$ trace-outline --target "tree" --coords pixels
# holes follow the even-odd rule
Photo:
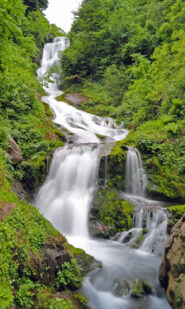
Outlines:
[[[24,6],[25,4],[28,8],[27,7],[27,11],[30,11],[38,9],[44,10],[45,9],[48,7],[48,0],[23,0]]]

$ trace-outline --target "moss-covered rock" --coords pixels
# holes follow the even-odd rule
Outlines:
[[[92,256],[86,253],[83,249],[77,248],[67,243],[65,245],[65,249],[70,253],[70,257],[71,255],[77,261],[80,271],[83,276],[97,268],[101,267],[101,266],[100,262],[96,261]]]
[[[171,231],[173,227],[183,215],[185,212],[185,205],[174,205],[176,206],[172,206],[168,207],[168,210],[170,214],[170,218],[168,222],[168,233],[170,234]]]
[[[152,294],[152,288],[148,283],[147,281],[143,280],[139,279],[141,280],[136,280],[133,288],[130,293],[130,296],[134,298],[141,298],[145,295],[150,294]]]
[[[112,150],[108,158],[108,165],[107,182],[108,186],[113,187],[114,187],[120,190],[124,190],[125,185],[124,182],[125,178],[126,160],[127,149],[125,144],[124,141],[120,141],[122,142],[117,142],[113,149]]]
[[[108,238],[114,235],[119,232],[130,229],[132,225],[132,221],[133,211],[134,207],[132,205],[121,198],[116,190],[112,188],[105,188],[103,189],[99,189],[96,194],[93,205],[91,209],[89,218],[90,222],[90,231],[93,236]]]

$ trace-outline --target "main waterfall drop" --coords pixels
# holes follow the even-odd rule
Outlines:
[[[51,76],[52,81],[45,89],[47,95],[43,99],[50,107],[54,112],[55,117],[54,122],[58,124],[68,132],[74,134],[70,138],[70,143],[55,152],[47,179],[41,188],[36,198],[36,205],[42,214],[62,233],[67,236],[68,240],[75,246],[80,247],[93,256],[102,263],[102,268],[98,270],[84,279],[82,292],[88,299],[90,308],[95,309],[154,309],[158,308],[163,309],[168,309],[170,308],[159,285],[158,276],[158,270],[160,263],[160,258],[156,255],[148,253],[143,250],[137,250],[118,241],[109,240],[91,239],[88,232],[88,214],[96,188],[98,180],[98,176],[99,162],[102,155],[108,155],[114,142],[125,138],[128,133],[123,127],[119,127],[113,119],[109,118],[102,118],[86,113],[71,106],[63,102],[58,102],[55,98],[61,94],[58,88],[58,77],[56,73]],[[65,38],[56,38],[54,43],[50,43],[45,46],[43,54],[42,65],[37,74],[41,77],[52,67],[56,65],[58,61],[58,52],[66,48],[69,43]],[[139,300],[130,297],[129,291],[133,288],[135,280],[139,279],[147,281],[153,288],[153,293]],[[143,189],[138,191],[133,191],[127,185],[129,193],[138,194],[140,199],[143,198]],[[142,229],[144,220],[137,218],[138,228]],[[105,136],[103,144],[100,138],[98,138],[98,134]],[[129,198],[132,198],[132,194],[129,194]],[[133,188],[137,187],[134,183]],[[143,205],[138,201],[139,205]]]
[[[66,235],[88,236],[88,214],[96,184],[99,162],[99,155],[98,157],[99,148],[97,147],[93,149],[91,145],[85,147],[77,146],[72,147],[67,145],[61,150],[56,151],[51,166],[50,171],[44,186],[40,190],[37,197],[37,204],[40,210],[44,213],[45,217],[51,221],[54,226]]]

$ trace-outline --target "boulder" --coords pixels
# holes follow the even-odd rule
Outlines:
[[[153,289],[152,288],[148,283],[147,281],[140,279],[138,280],[136,280],[133,288],[130,293],[130,296],[133,298],[141,298],[145,296],[146,295],[151,294],[153,293]]]
[[[18,145],[13,138],[9,135],[8,137],[9,145],[8,150],[7,148],[6,154],[10,160],[11,160],[13,165],[15,165],[22,161],[23,159],[22,153]]]
[[[159,278],[162,286],[165,288],[168,300],[171,305],[174,309],[185,309],[185,213],[180,220],[176,224],[172,229],[165,248],[165,254],[160,267],[160,271]]]
[[[34,281],[38,281],[46,285],[51,285],[56,286],[56,277],[57,273],[61,268],[61,266],[66,262],[68,262],[72,259],[64,248],[60,236],[57,237],[54,237],[49,240],[51,241],[47,241],[44,245],[41,252],[36,254],[32,252],[30,252],[30,258],[28,268],[31,275],[31,279]]]
[[[109,238],[109,233],[111,233],[111,227],[106,226],[104,223],[97,221],[92,221],[89,223],[89,227],[91,235],[95,237]]]

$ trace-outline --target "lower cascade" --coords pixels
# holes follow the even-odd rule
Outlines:
[[[154,253],[158,255],[162,255],[164,247],[166,240],[166,234],[168,218],[165,208],[154,207],[136,209],[133,219],[134,224],[133,228],[125,232],[120,233],[116,238],[119,242],[125,243],[134,247],[138,246],[140,250],[151,253]],[[141,245],[140,243],[139,239],[141,241]]]
[[[57,84],[57,78],[56,74],[52,76],[53,82],[45,90],[48,95],[42,99],[50,105],[55,114],[55,122],[59,124],[69,132],[73,134],[73,144],[68,144],[55,152],[47,179],[36,197],[36,205],[40,211],[59,231],[65,235],[70,243],[83,249],[101,262],[102,266],[84,279],[82,292],[88,299],[88,306],[93,309],[167,309],[171,308],[167,301],[163,290],[160,286],[158,278],[158,271],[166,239],[167,213],[162,203],[145,199],[146,178],[138,150],[128,149],[129,155],[127,162],[127,192],[122,194],[124,198],[131,201],[135,206],[133,226],[129,231],[121,233],[111,240],[103,240],[89,237],[88,228],[88,216],[98,179],[99,164],[101,156],[110,153],[111,144],[126,137],[128,131],[121,126],[117,126],[114,120],[109,118],[102,118],[88,114],[64,103],[56,101],[56,96],[60,95]],[[47,44],[44,49],[42,66],[38,73],[41,77],[52,65],[56,65],[58,58],[58,52],[68,46],[65,38],[57,38],[54,43]],[[147,283],[149,292],[141,298],[134,295],[134,288],[139,281]],[[97,134],[105,136],[104,143],[98,138]]]

